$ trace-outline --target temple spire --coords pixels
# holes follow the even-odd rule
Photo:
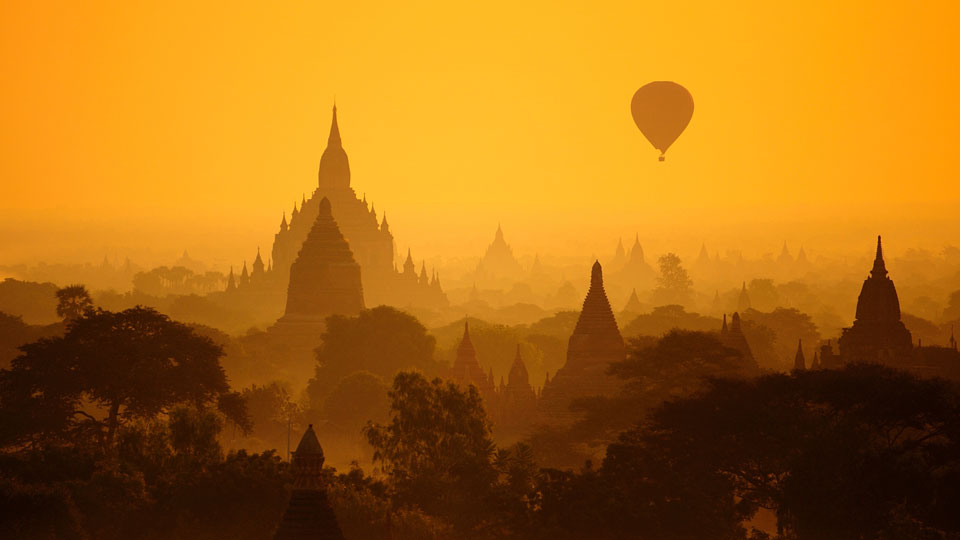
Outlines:
[[[342,147],[342,143],[338,125],[337,116],[337,111],[335,103],[333,109],[332,119],[328,141],[328,146]]]
[[[874,264],[871,273],[872,277],[880,278],[887,276],[887,271],[885,267],[885,263],[883,258],[881,236],[878,235],[876,254]]]
[[[802,339],[798,339],[798,346],[795,358],[794,370],[802,371],[806,369],[805,360],[802,348]]]

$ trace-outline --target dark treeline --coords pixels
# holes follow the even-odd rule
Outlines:
[[[839,369],[770,373],[723,345],[712,332],[673,329],[660,337],[631,338],[626,359],[609,369],[624,382],[619,395],[575,401],[581,420],[566,428],[544,428],[519,442],[500,445],[479,392],[436,378],[435,341],[415,319],[389,308],[375,308],[353,318],[331,317],[304,400],[297,400],[276,382],[232,389],[222,363],[225,349],[212,338],[146,307],[113,312],[95,307],[83,287],[67,287],[56,294],[57,310],[64,320],[59,330],[21,346],[9,367],[0,373],[0,538],[271,539],[289,498],[293,479],[283,448],[253,452],[235,447],[257,435],[274,442],[310,418],[325,419],[320,434],[360,437],[368,466],[324,470],[327,493],[346,538],[703,539],[960,539],[960,393],[954,381],[928,379],[878,365],[852,365]],[[559,316],[528,336],[546,335],[569,324]]]

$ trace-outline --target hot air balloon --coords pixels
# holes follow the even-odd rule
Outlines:
[[[636,125],[652,145],[661,152],[658,161],[664,161],[664,154],[684,130],[690,121],[694,107],[692,96],[684,87],[671,81],[655,81],[642,86],[634,95],[631,102],[631,112]]]

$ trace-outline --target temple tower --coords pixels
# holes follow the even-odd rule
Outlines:
[[[470,338],[468,322],[465,321],[463,337],[458,347],[456,357],[450,373],[450,378],[464,387],[471,385],[475,386],[479,392],[489,403],[494,394],[494,386],[492,378],[484,373],[477,359],[476,351]]]
[[[801,371],[806,370],[805,360],[802,348],[802,340],[798,339],[798,346],[797,351],[795,357],[794,370]]]
[[[617,379],[607,374],[610,363],[625,361],[626,349],[604,289],[601,264],[597,261],[593,265],[591,273],[591,283],[575,328],[569,340],[566,362],[544,389],[542,394],[541,407],[547,421],[558,421],[565,424],[576,419],[576,415],[569,410],[569,404],[574,398],[596,395],[610,395],[618,391],[620,384]]]
[[[751,308],[751,302],[747,290],[746,285],[744,280],[738,299],[737,308],[738,312],[744,312]]]
[[[721,343],[728,348],[734,349],[740,352],[743,359],[751,362],[755,361],[747,340],[742,331],[740,314],[737,311],[732,314],[730,326],[728,328],[725,314],[721,331]]]
[[[290,500],[274,536],[274,540],[344,540],[343,535],[326,493],[322,474],[324,459],[324,454],[311,424],[304,434],[293,456],[294,484]]]
[[[883,257],[881,239],[878,235],[875,259],[869,276],[864,282],[857,302],[856,317],[852,326],[844,329],[838,342],[841,362],[867,362],[893,364],[909,363],[913,347],[911,335],[902,322],[899,300],[893,281],[889,278]]]
[[[295,261],[291,267],[285,313],[278,321],[279,326],[293,324],[299,325],[324,326],[326,317],[336,314],[354,316],[364,308],[360,266],[355,262],[349,246],[340,231],[333,217],[330,201],[325,198],[320,201],[318,216]]]

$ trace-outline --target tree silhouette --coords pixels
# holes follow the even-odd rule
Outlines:
[[[572,408],[586,413],[570,433],[576,438],[612,441],[619,432],[632,426],[647,412],[659,406],[665,401],[685,397],[699,391],[710,378],[725,377],[741,378],[757,375],[760,371],[755,363],[742,357],[739,351],[724,346],[714,334],[704,332],[673,330],[651,344],[651,338],[635,338],[628,341],[627,359],[611,365],[609,372],[625,381],[620,394],[615,396],[583,398],[574,402]]]
[[[851,539],[856,538],[954,538],[960,530],[960,519],[955,510],[960,499],[960,439],[960,396],[950,382],[934,379],[922,379],[877,365],[853,365],[840,370],[822,370],[769,375],[749,380],[713,380],[703,394],[667,403],[610,447],[602,469],[618,502],[611,510],[639,532],[652,520],[684,517],[714,538],[726,536],[706,532],[730,519],[748,519],[759,507],[775,511],[783,538]],[[658,533],[651,536],[662,538],[678,537]]]
[[[653,294],[653,300],[656,305],[677,304],[687,304],[691,299],[691,288],[693,283],[687,272],[682,266],[680,257],[673,253],[667,253],[658,259],[660,275],[657,279],[658,285]]]
[[[56,293],[57,303],[56,312],[58,316],[67,321],[79,318],[93,309],[93,303],[89,293],[83,285],[72,285],[59,289]]]
[[[196,335],[190,328],[148,308],[137,307],[117,313],[102,310],[92,311],[70,322],[65,335],[21,346],[23,353],[12,361],[12,369],[0,371],[0,415],[4,419],[0,443],[14,444],[54,437],[65,441],[81,435],[91,435],[107,447],[112,445],[118,429],[129,420],[150,419],[178,404],[188,403],[200,408],[216,405],[244,430],[250,426],[239,396],[231,393],[226,376],[219,362],[223,350],[207,338]]]
[[[365,431],[369,442],[375,450],[374,458],[388,475],[397,494],[396,499],[407,505],[414,505],[433,515],[441,516],[462,531],[473,529],[486,517],[492,487],[498,476],[493,463],[495,448],[491,438],[490,425],[483,408],[481,397],[474,386],[462,391],[457,385],[436,379],[429,381],[421,374],[403,371],[395,377],[391,393],[391,421],[385,425],[369,424]]]
[[[357,371],[368,371],[386,380],[391,380],[398,371],[413,368],[431,372],[435,370],[434,349],[436,340],[426,332],[426,328],[413,316],[390,307],[382,306],[363,311],[356,317],[333,316],[328,318],[322,344],[316,350],[317,367],[315,377],[308,382],[308,394],[312,403],[322,403],[343,378]]]

